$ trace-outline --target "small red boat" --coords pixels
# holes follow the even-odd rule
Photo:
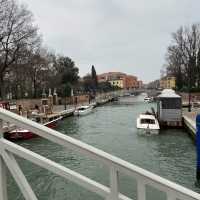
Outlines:
[[[38,135],[33,133],[30,131],[25,129],[19,128],[17,129],[16,129],[12,131],[5,134],[5,138],[9,140],[26,140],[31,139],[37,137],[38,137]],[[45,120],[49,120],[46,122],[41,124],[43,124],[43,125],[53,129],[56,128],[57,124],[57,122],[61,120],[62,118],[63,117],[52,115],[45,117]],[[31,120],[38,122],[39,123],[41,123],[37,120],[42,118],[36,118],[36,120],[34,119]]]
[[[5,110],[10,110],[10,106],[9,102],[5,101],[0,101],[0,108],[7,109]]]

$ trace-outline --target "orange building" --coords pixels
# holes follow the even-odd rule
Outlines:
[[[116,83],[117,80],[118,82],[122,80],[124,82],[119,85],[122,86],[123,84],[123,89],[130,89],[137,88],[139,87],[139,83],[136,76],[130,75],[124,74],[126,73],[118,72],[110,72],[106,73],[98,75],[98,82],[110,82],[112,85],[112,83]],[[116,87],[116,84],[115,85]]]
[[[125,73],[117,72],[107,72],[109,73],[105,73],[98,75],[98,82],[105,82],[115,80],[119,80],[123,79],[126,75]]]
[[[138,84],[137,77],[135,76],[130,75],[126,75],[124,78],[124,89],[129,89],[138,88]]]

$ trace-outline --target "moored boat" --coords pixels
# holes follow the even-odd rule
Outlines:
[[[71,109],[67,109],[60,112],[60,115],[64,118],[71,116],[72,116],[75,110],[75,108],[69,108]]]
[[[128,97],[132,95],[128,92],[127,92],[126,93],[125,92],[123,96],[125,97]]]
[[[145,102],[149,103],[153,101],[153,98],[151,97],[145,97],[144,99],[144,103]]]
[[[154,115],[150,114],[140,114],[138,118],[137,119],[137,128],[141,133],[148,134],[159,134],[160,127],[158,121]]]
[[[5,134],[5,138],[9,140],[26,140],[31,139],[37,137],[38,137],[38,135],[33,133],[30,131],[26,129],[20,128],[18,128]],[[44,117],[39,116],[41,115],[36,116],[36,114],[31,120],[36,122],[39,123],[40,123],[49,128],[53,128],[52,129],[56,128],[57,124],[57,122],[61,120],[63,118],[60,116],[55,115],[51,115]],[[43,124],[42,122],[43,120]]]
[[[97,106],[97,102],[95,101],[91,103],[88,105],[91,106],[94,108]]]
[[[81,106],[76,108],[74,112],[74,115],[79,116],[86,115],[92,112],[92,111],[94,107],[90,105],[88,106]]]

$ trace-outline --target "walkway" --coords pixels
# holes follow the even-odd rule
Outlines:
[[[195,139],[196,135],[196,117],[199,112],[199,110],[194,110],[196,111],[188,112],[183,112],[183,117],[184,123],[186,127],[189,131],[192,137]]]

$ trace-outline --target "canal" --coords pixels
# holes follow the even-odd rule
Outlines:
[[[150,171],[200,193],[200,189],[195,187],[195,165],[196,160],[195,147],[194,143],[185,130],[164,130],[158,135],[147,136],[145,135],[138,135],[136,127],[136,119],[139,113],[143,112],[155,105],[143,102],[143,96],[122,98],[121,102],[111,103],[101,107],[95,108],[94,112],[84,117],[70,117],[60,122],[57,130],[67,135],[87,143]],[[85,190],[78,186],[24,160],[18,158],[21,167],[35,192],[39,195],[39,199],[44,200],[100,200],[101,198]],[[23,146],[49,158],[65,166],[104,184],[109,185],[109,177],[107,168],[97,162],[86,157],[41,138],[37,138],[32,140],[17,143]],[[120,191],[136,200],[136,181],[120,174]],[[23,198],[11,177],[9,177],[9,200],[23,200]],[[155,199],[155,194],[159,195],[156,199],[165,199],[165,195],[148,186],[147,195],[148,199]]]

